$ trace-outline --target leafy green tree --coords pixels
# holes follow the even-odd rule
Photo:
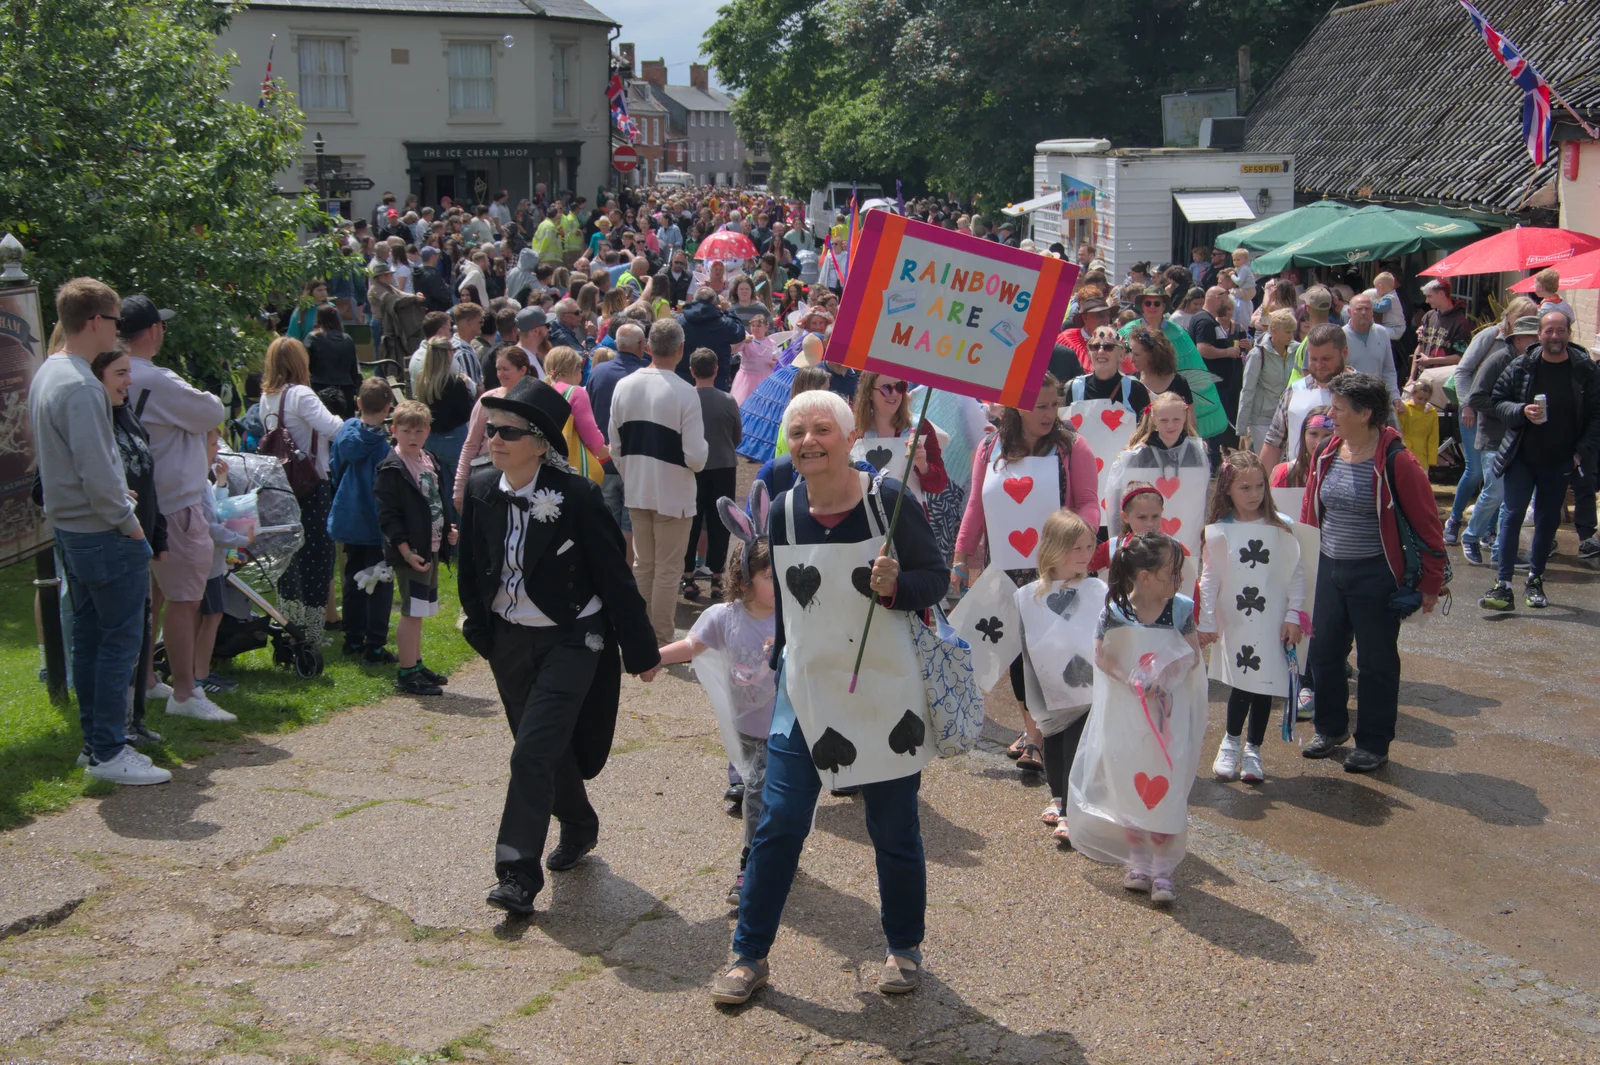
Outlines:
[[[170,325],[164,355],[199,379],[218,380],[266,345],[256,315],[275,294],[298,293],[305,278],[326,272],[338,255],[330,238],[301,239],[324,218],[311,196],[277,196],[274,176],[298,163],[302,116],[287,93],[274,92],[263,109],[225,100],[234,58],[214,52],[215,33],[228,21],[228,9],[205,0],[4,0],[5,30],[0,41],[0,231],[11,230],[28,249],[27,271],[41,285],[47,319],[53,318],[49,295],[63,280],[80,275],[97,276],[124,294],[143,292],[179,313]]]

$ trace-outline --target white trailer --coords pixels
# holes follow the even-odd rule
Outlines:
[[[1112,283],[1119,282],[1133,262],[1188,264],[1192,246],[1208,243],[1221,232],[1292,209],[1294,188],[1293,157],[1279,154],[1232,152],[1202,148],[1114,148],[1107,140],[1051,140],[1036,145],[1033,180],[1036,198],[1008,210],[1029,217],[1025,227],[1041,251],[1057,240],[1065,245],[1070,259],[1080,243],[1091,243],[1109,266]],[[1059,194],[1064,175],[1094,187],[1094,210],[1091,216],[1062,219]]]

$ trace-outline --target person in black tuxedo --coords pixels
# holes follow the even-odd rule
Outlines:
[[[486,902],[514,915],[529,915],[544,879],[540,864],[552,813],[561,825],[559,841],[544,863],[554,872],[572,868],[598,841],[599,822],[583,783],[599,774],[608,757],[617,715],[622,667],[649,683],[661,663],[654,632],[625,554],[622,535],[597,486],[568,467],[562,430],[571,412],[567,402],[550,386],[528,376],[499,398],[486,397],[488,448],[494,466],[470,477],[461,518],[458,573],[460,602],[467,617],[462,632],[470,646],[489,661],[514,737],[510,779],[496,847],[495,869],[498,882]]]

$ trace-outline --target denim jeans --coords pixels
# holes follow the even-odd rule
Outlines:
[[[764,805],[746,867],[733,950],[740,959],[757,960],[766,958],[774,941],[822,785],[800,725],[796,722],[789,735],[768,737],[768,760],[762,798]],[[903,778],[865,785],[862,789],[867,829],[875,848],[882,926],[890,952],[915,958],[925,930],[926,868],[918,811],[920,772]]]
[[[625,502],[623,477],[619,474],[606,472],[601,489],[606,504],[624,534],[631,534],[632,530],[631,520]]]
[[[1356,747],[1375,754],[1386,755],[1395,732],[1401,663],[1398,647],[1400,620],[1388,608],[1388,599],[1397,586],[1384,555],[1354,560],[1335,560],[1324,555],[1319,559],[1313,620],[1313,633],[1307,657],[1314,684],[1313,719],[1316,734],[1337,738],[1349,733],[1349,682],[1344,669],[1354,641],[1358,661]]]
[[[115,757],[124,744],[129,685],[133,682],[142,642],[150,580],[151,549],[145,539],[133,539],[116,530],[93,533],[79,533],[57,528],[54,533],[64,558],[73,607],[72,669],[84,739],[97,761]]]
[[[1485,487],[1484,456],[1475,446],[1476,431],[1464,427],[1461,431],[1461,445],[1464,458],[1464,469],[1457,486],[1449,520],[1457,523],[1461,521],[1466,508]]]
[[[1540,577],[1554,543],[1567,488],[1573,476],[1572,469],[1552,465],[1539,467],[1517,458],[1503,471],[1504,501],[1501,507],[1498,538],[1499,559],[1497,580],[1508,583],[1512,580],[1520,533],[1530,501],[1534,503],[1534,523],[1530,554],[1529,578]]]
[[[1495,472],[1493,467],[1494,453],[1480,453],[1482,487],[1477,498],[1471,518],[1461,536],[1461,543],[1465,545],[1478,544],[1487,538],[1491,541],[1491,547],[1497,551],[1498,519],[1504,495],[1504,482],[1502,477]]]

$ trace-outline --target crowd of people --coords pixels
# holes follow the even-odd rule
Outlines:
[[[422,620],[439,612],[440,566],[454,564],[465,641],[489,662],[514,741],[489,905],[527,916],[550,871],[570,870],[598,843],[600,823],[584,789],[607,762],[624,671],[649,683],[664,665],[692,662],[718,720],[744,836],[727,901],[739,911],[731,965],[712,981],[715,1002],[743,1003],[760,987],[821,790],[860,795],[876,856],[886,949],[879,989],[902,994],[920,985],[927,882],[916,796],[933,749],[927,705],[906,707],[905,692],[923,690],[925,629],[949,606],[986,691],[1006,676],[1025,725],[1008,753],[1051,790],[1042,819],[1064,845],[1124,869],[1125,888],[1171,904],[1208,709],[1207,676],[1230,689],[1215,777],[1262,784],[1274,700],[1314,729],[1300,753],[1368,773],[1386,764],[1396,732],[1402,621],[1450,594],[1449,544],[1479,565],[1487,538],[1498,573],[1483,607],[1511,610],[1513,571],[1526,564],[1525,603],[1546,606],[1542,578],[1568,489],[1576,489],[1580,554],[1595,556],[1594,473],[1600,442],[1600,370],[1570,338],[1571,312],[1541,274],[1543,303],[1513,299],[1501,320],[1475,333],[1443,281],[1424,287],[1428,307],[1412,333],[1392,275],[1363,290],[1254,275],[1248,253],[1198,249],[1190,265],[1138,265],[1116,280],[1087,244],[1072,251],[1081,271],[1036,404],[1018,411],[826,360],[849,247],[826,248],[817,281],[802,283],[798,206],[741,190],[631,190],[597,205],[540,189],[531,201],[419,208],[389,196],[342,234],[349,271],[310,282],[268,346],[247,437],[306,467],[296,490],[305,540],[279,586],[280,600],[315,638],[340,632],[345,654],[395,669],[400,692],[438,697],[449,679],[425,666]],[[42,495],[65,560],[78,633],[71,652],[90,775],[130,785],[171,779],[138,748],[161,740],[128,706],[135,681],[175,715],[232,721],[210,697],[230,685],[209,668],[225,549],[246,548],[215,517],[221,402],[154,363],[171,312],[83,277],[56,293],[59,333],[31,391]],[[1465,471],[1453,511],[1441,522],[1429,478],[1446,409],[1459,411]],[[905,210],[933,224],[1057,256],[944,200],[914,200]],[[727,232],[750,242],[738,259],[693,258],[702,243]],[[139,658],[154,629],[166,642],[170,689]],[[861,650],[847,638],[869,600],[888,613]],[[718,598],[684,634],[676,611],[710,591]],[[740,461],[757,468],[750,498],[737,500]],[[357,326],[371,330],[373,366],[358,358]],[[1525,558],[1519,540],[1531,500],[1534,532]],[[1350,709],[1351,646],[1357,654],[1355,722]]]

